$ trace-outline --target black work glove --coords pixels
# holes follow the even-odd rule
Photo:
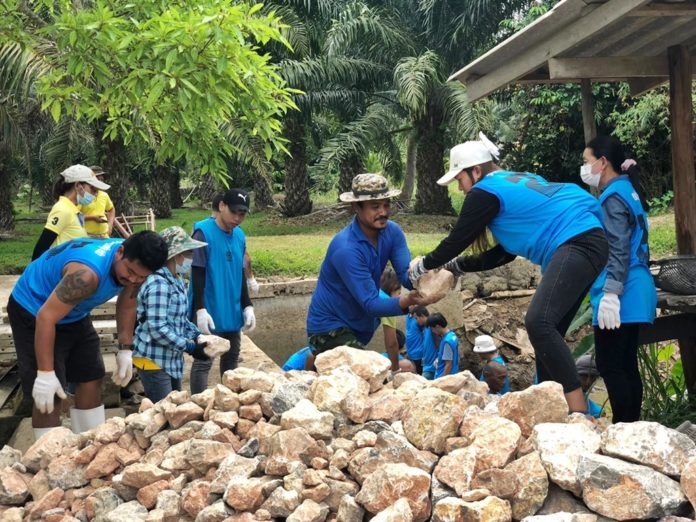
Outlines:
[[[196,343],[194,349],[189,352],[193,358],[202,361],[209,361],[210,357],[206,354],[204,350],[205,346],[207,346],[207,341],[202,343]]]
[[[466,271],[462,265],[465,264],[465,256],[461,256],[451,260],[444,264],[441,268],[445,269],[449,271],[456,277],[463,275]]]

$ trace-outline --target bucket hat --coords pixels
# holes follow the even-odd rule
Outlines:
[[[397,189],[389,189],[387,180],[384,176],[374,173],[363,173],[355,176],[352,181],[351,191],[342,193],[338,198],[344,202],[355,202],[386,199],[396,197],[400,195],[401,191]]]
[[[489,353],[498,350],[494,342],[492,337],[488,335],[482,335],[475,338],[475,343],[473,349],[473,353]]]
[[[170,259],[176,255],[189,250],[194,250],[206,246],[208,243],[193,239],[184,229],[178,226],[171,226],[161,231],[160,236],[164,239],[168,249],[168,259]]]

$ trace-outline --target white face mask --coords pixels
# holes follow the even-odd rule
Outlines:
[[[192,259],[188,258],[185,258],[182,263],[181,265],[177,263],[176,268],[176,270],[177,274],[182,275],[188,274],[191,270],[192,266]]]
[[[586,164],[581,166],[580,171],[580,176],[583,182],[592,187],[598,187],[601,177],[601,173],[595,174],[592,173],[592,167],[596,161],[591,164]]]

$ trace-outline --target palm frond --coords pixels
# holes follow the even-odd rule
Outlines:
[[[304,57],[310,55],[311,46],[311,42],[306,20],[303,20],[291,6],[283,5],[266,4],[262,10],[263,15],[273,12],[280,17],[282,22],[286,26],[281,29],[282,35],[291,47],[291,55],[299,57]],[[273,56],[287,56],[289,53],[287,47],[279,43],[272,44],[268,49]]]
[[[389,69],[370,60],[349,57],[331,58],[323,57],[300,60],[284,60],[280,62],[278,71],[287,82],[290,87],[307,91],[322,88],[328,84],[340,85],[350,88],[360,86],[364,88],[376,84],[385,78]]]
[[[407,111],[414,117],[419,117],[425,114],[430,96],[435,87],[443,81],[442,65],[439,57],[434,51],[427,51],[419,56],[403,58],[394,69],[394,82],[398,100]]]
[[[85,125],[70,118],[65,117],[52,127],[44,142],[40,145],[40,158],[43,165],[50,166],[67,166],[66,163],[72,161],[76,158],[83,158],[88,155],[94,142],[94,136],[91,127]]]
[[[353,2],[344,9],[333,23],[326,36],[324,47],[326,53],[333,56],[340,55],[367,56],[384,61],[385,57],[390,54],[408,54],[413,51],[413,47],[409,39],[409,35],[401,28],[395,19],[389,16],[382,10],[368,6],[361,2]]]
[[[24,49],[18,44],[13,43],[0,47],[0,95],[14,97],[21,103],[30,97],[36,80],[50,69],[48,64],[39,56],[29,49]]]

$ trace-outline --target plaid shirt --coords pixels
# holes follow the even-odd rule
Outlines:
[[[192,347],[200,331],[187,317],[188,308],[186,291],[182,280],[171,273],[166,266],[161,268],[148,277],[138,292],[137,313],[138,324],[135,333],[133,356],[146,358],[156,363],[161,369],[174,378],[183,378],[183,352]]]

